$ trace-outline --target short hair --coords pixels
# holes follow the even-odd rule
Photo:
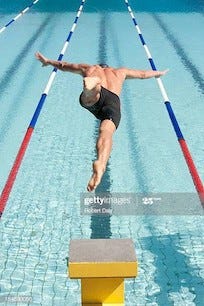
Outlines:
[[[106,64],[102,63],[98,65],[103,68],[107,68],[110,67]]]

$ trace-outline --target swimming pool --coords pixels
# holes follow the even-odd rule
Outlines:
[[[27,305],[80,305],[80,283],[67,278],[68,247],[70,239],[90,238],[122,238],[131,237],[134,241],[139,264],[139,274],[137,278],[126,282],[126,305],[202,305],[203,277],[203,215],[175,215],[85,216],[80,215],[80,194],[84,191],[91,172],[91,163],[95,156],[95,143],[98,125],[95,119],[78,105],[78,97],[82,87],[80,76],[58,72],[37,124],[1,220],[1,262],[0,301],[7,305],[15,305],[4,298],[8,296],[27,296],[33,298]],[[126,193],[195,193],[194,186],[176,139],[155,80],[126,81],[121,97],[122,103],[122,120],[114,139],[113,151],[99,191]],[[0,36],[2,56],[0,77],[1,99],[0,126],[0,186],[2,190],[38,101],[52,70],[48,68],[42,69],[33,54],[38,50],[51,58],[57,58],[75,17],[80,2],[62,0],[52,4],[47,1],[40,0],[28,13],[11,26]],[[203,137],[204,133],[203,118],[203,54],[202,31],[204,18],[202,1],[132,1],[131,4],[158,69],[170,68],[170,72],[162,78],[202,179],[204,179],[203,156]],[[97,1],[91,0],[86,2],[64,60],[93,63],[106,61],[110,65],[150,69],[142,46],[139,41],[124,1],[105,1],[99,5]],[[1,27],[27,5],[27,1],[9,2],[0,5]]]

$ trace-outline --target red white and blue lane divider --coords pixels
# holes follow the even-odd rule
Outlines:
[[[204,206],[204,187],[193,160],[192,157],[182,133],[175,115],[172,108],[161,78],[156,78],[157,81],[162,95],[171,121],[179,143],[185,159],[191,175],[202,205]],[[141,42],[144,48],[150,64],[152,69],[156,71],[157,70],[153,60],[150,52],[146,44],[140,29],[137,23],[133,12],[129,4],[128,0],[125,0],[128,10],[130,14],[135,27],[138,33]]]
[[[29,6],[24,9],[15,17],[11,20],[4,26],[1,28],[0,29],[0,34],[5,31],[8,26],[9,26],[23,15],[35,4],[40,0],[36,0],[32,2]]]
[[[48,82],[42,95],[39,101],[36,109],[33,116],[23,140],[18,152],[12,168],[9,175],[0,197],[0,218],[4,210],[11,191],[17,175],[23,159],[25,153],[31,138],[34,129],[44,103],[54,80],[57,72],[57,68],[54,68],[49,78]],[[81,13],[83,9],[84,4],[86,0],[82,0],[74,22],[67,38],[64,45],[58,58],[58,61],[61,61],[65,53],[75,29],[79,18]]]

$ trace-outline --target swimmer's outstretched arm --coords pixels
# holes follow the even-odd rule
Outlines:
[[[87,64],[77,64],[60,61],[58,61],[52,60],[47,58],[39,52],[36,52],[35,56],[42,64],[42,66],[46,66],[50,65],[60,70],[65,71],[76,73],[82,75],[84,75],[84,71],[91,66]]]
[[[124,68],[120,68],[121,72],[125,74],[125,78],[128,79],[132,79],[137,78],[142,79],[146,79],[150,78],[155,77],[157,78],[162,76],[166,74],[169,70],[170,69],[167,69],[163,71],[145,70],[140,70]]]

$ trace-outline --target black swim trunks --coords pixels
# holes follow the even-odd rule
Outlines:
[[[100,100],[93,105],[91,106],[84,105],[81,98],[82,93],[80,96],[80,100],[79,100],[82,107],[86,108],[88,110],[92,113],[93,113],[96,118],[101,120],[102,121],[106,119],[112,120],[117,129],[118,126],[121,118],[120,105],[120,100],[118,96],[112,92],[103,87],[101,87]]]

